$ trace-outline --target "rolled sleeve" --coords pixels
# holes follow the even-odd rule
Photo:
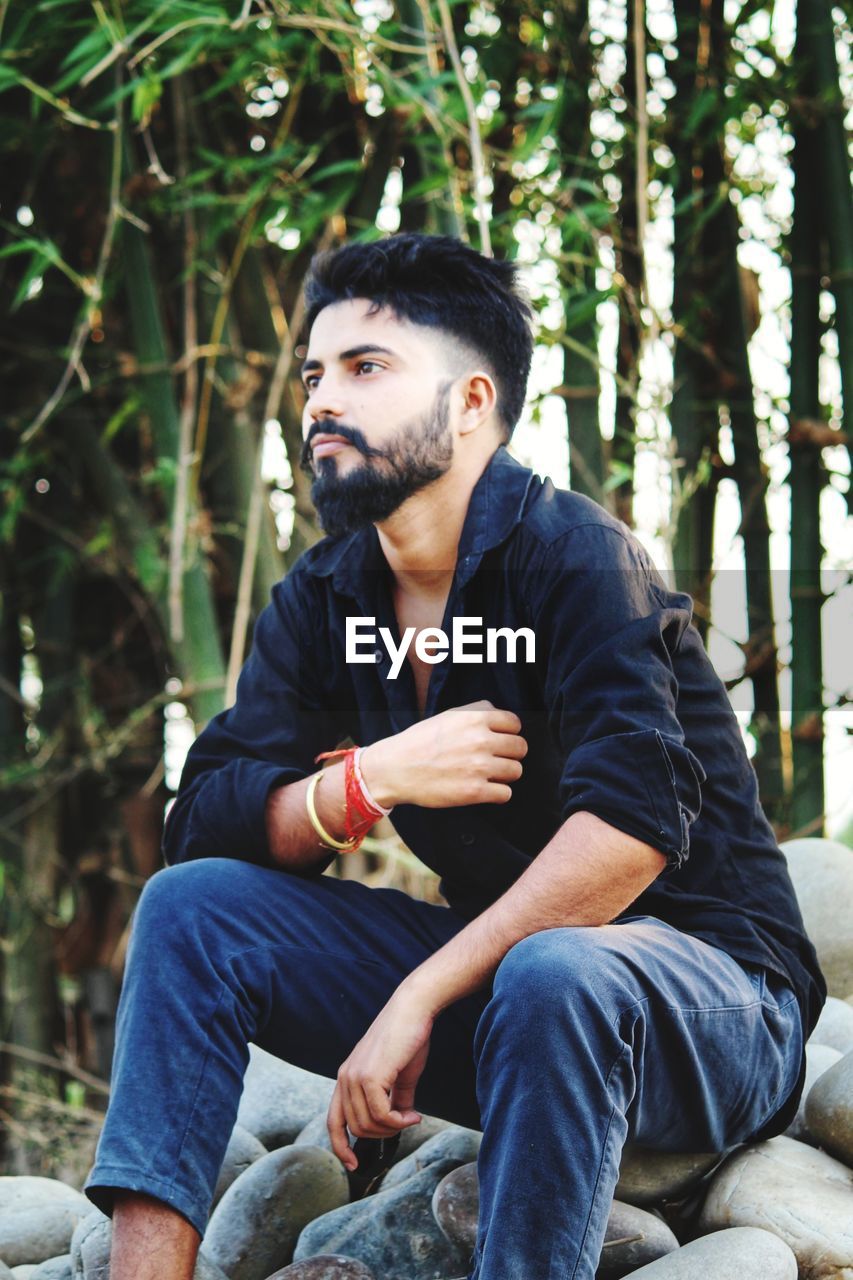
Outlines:
[[[700,781],[695,769],[695,758],[680,742],[666,741],[658,730],[650,729],[615,735],[580,745],[569,756],[561,780],[561,807],[564,818],[578,811],[592,812],[606,822],[656,848],[666,856],[668,867],[679,867],[689,853],[689,827],[698,815],[701,805]]]
[[[571,531],[551,545],[536,577],[535,628],[542,661],[541,675],[552,731],[563,761],[558,794],[563,819],[585,810],[663,853],[670,868],[679,867],[689,854],[689,831],[700,810],[704,769],[687,746],[677,712],[678,689],[672,660],[691,617],[691,599],[680,593],[666,592],[636,541],[609,525],[594,525]]]
[[[256,621],[252,650],[239,678],[234,706],[215,717],[196,739],[187,757],[178,793],[166,823],[162,848],[168,864],[209,856],[227,856],[272,866],[265,821],[266,802],[271,790],[315,772],[315,755],[336,745],[343,735],[344,710],[327,676],[328,664],[323,657],[323,633],[296,565],[286,579],[274,588],[272,600]]]

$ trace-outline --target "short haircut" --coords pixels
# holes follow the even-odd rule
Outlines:
[[[469,354],[481,358],[494,376],[498,396],[497,409],[508,441],[522,412],[532,357],[532,311],[513,263],[486,257],[450,236],[403,233],[370,243],[354,243],[314,256],[305,287],[307,329],[325,307],[358,297],[372,301],[374,311],[384,306],[410,322],[444,332],[463,344]]]

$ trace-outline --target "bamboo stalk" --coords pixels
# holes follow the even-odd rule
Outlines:
[[[823,481],[819,450],[797,441],[796,424],[804,419],[820,417],[819,377],[820,341],[819,313],[821,253],[819,198],[821,158],[818,135],[809,111],[804,111],[794,121],[794,213],[790,244],[791,261],[790,458],[791,528],[790,532],[792,657],[792,778],[791,825],[795,833],[805,829],[821,834],[825,804],[823,767],[823,700],[820,567],[823,554],[820,535],[820,495]],[[803,89],[809,98],[816,92],[808,31],[808,7],[799,8],[795,58],[803,69]]]
[[[596,196],[588,196],[579,180],[590,181],[591,105],[586,88],[593,69],[590,52],[588,3],[562,10],[556,33],[562,55],[561,75],[563,100],[557,135],[563,161],[563,187],[572,194],[572,206],[578,217],[567,221],[561,238],[565,265],[560,275],[565,309],[596,290],[597,240],[584,213],[584,205]],[[575,324],[563,340],[563,384],[561,391],[565,399],[571,488],[606,506],[608,499],[604,489],[605,466],[599,414],[600,384],[598,362],[577,358],[578,345],[597,356],[599,328],[595,312]]]
[[[828,248],[830,285],[836,304],[835,327],[838,339],[840,373],[845,425],[853,423],[853,197],[850,186],[850,165],[844,120],[845,110],[835,45],[832,6],[827,0],[798,0],[798,22],[802,24],[803,52],[810,58],[814,84],[814,104],[818,120],[815,139],[822,159],[816,173],[823,211],[823,226]],[[848,507],[853,513],[853,487],[851,483],[847,493]],[[853,445],[851,441],[847,449],[853,471]]]
[[[175,497],[171,526],[168,593],[170,633],[174,642],[181,643],[184,637],[183,598],[184,555],[188,512],[190,471],[194,458],[192,446],[198,388],[198,366],[196,361],[187,359],[180,415]],[[198,344],[198,332],[195,260],[197,241],[194,213],[190,203],[186,202],[183,213],[183,231],[184,235],[183,336],[185,354],[195,350]],[[183,84],[179,76],[174,83],[173,100],[178,180],[185,183],[188,173],[188,141],[186,104]]]

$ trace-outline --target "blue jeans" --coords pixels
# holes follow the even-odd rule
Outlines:
[[[719,1151],[748,1138],[767,1121],[796,1085],[802,1049],[801,1019],[791,991],[774,974],[744,968],[724,953],[653,918],[635,917],[609,926],[553,928],[530,936],[508,951],[490,988],[456,1003],[438,1017],[416,1099],[421,1111],[484,1130],[480,1159],[480,1230],[470,1280],[593,1280],[625,1140],[663,1150]],[[119,1009],[110,1105],[85,1191],[108,1214],[116,1187],[144,1192],[177,1209],[203,1235],[221,1162],[236,1117],[250,1041],[287,1061],[331,1078],[406,974],[464,927],[465,920],[447,908],[415,901],[401,892],[325,877],[306,879],[232,859],[210,858],[166,868],[147,882],[134,918]]]

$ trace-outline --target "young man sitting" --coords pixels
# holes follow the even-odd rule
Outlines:
[[[786,1127],[802,1089],[805,1044],[825,990],[724,689],[690,621],[690,598],[668,590],[629,531],[593,502],[540,480],[505,449],[522,408],[532,349],[530,314],[511,267],[446,238],[401,235],[375,244],[348,246],[315,262],[307,291],[309,340],[305,364],[304,459],[325,537],[296,562],[259,619],[234,706],[213,720],[192,747],[164,838],[168,867],[149,880],[137,908],[119,1014],[111,1103],[86,1193],[114,1217],[112,1280],[188,1280],[240,1098],[249,1042],[337,1081],[327,1120],[334,1151],[349,1170],[357,1163],[348,1136],[387,1137],[417,1122],[421,1111],[482,1129],[479,1232],[471,1280],[590,1280],[594,1277],[625,1140],[664,1150],[715,1151]],[[417,901],[398,891],[320,875],[338,848],[355,848],[373,821],[385,812],[410,848],[441,875],[446,907]]]

